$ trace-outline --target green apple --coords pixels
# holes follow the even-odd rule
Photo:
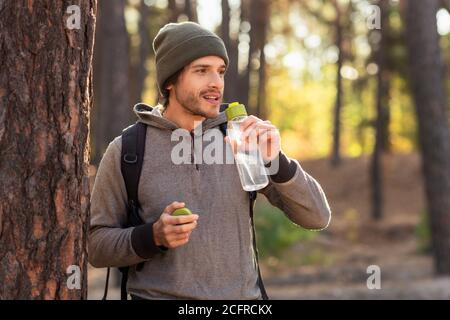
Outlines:
[[[172,214],[174,216],[189,215],[193,213],[187,208],[185,207],[181,208],[179,208],[175,210]]]

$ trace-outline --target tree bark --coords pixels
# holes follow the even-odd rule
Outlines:
[[[425,188],[431,231],[431,236],[435,265],[435,269],[438,274],[450,274],[450,141],[447,110],[448,106],[444,83],[443,70],[439,42],[439,37],[436,26],[436,15],[439,0],[424,1],[420,0],[410,0],[406,2],[406,28],[410,68],[412,88],[416,110],[422,158],[422,167],[425,184]]]
[[[90,109],[92,105],[92,60],[96,7],[96,0],[80,0],[76,2],[80,12],[80,28],[68,29],[68,22],[74,11],[67,13],[67,9],[74,2],[43,0],[39,1],[0,1],[0,180],[3,184],[0,193],[0,299],[85,299],[87,295],[87,262],[86,241],[89,218],[89,187],[87,170],[89,161],[88,126]],[[66,269],[72,265],[79,266],[81,289],[69,288],[68,281],[73,272]]]

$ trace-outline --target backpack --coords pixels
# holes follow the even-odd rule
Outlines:
[[[147,125],[141,122],[137,122],[122,131],[121,171],[126,187],[128,201],[127,208],[127,220],[124,228],[140,225],[145,223],[139,215],[139,211],[140,205],[138,199],[138,188],[139,182],[145,150],[146,128]],[[258,274],[258,285],[261,291],[263,300],[269,300],[263,283],[259,266],[258,253],[256,241],[253,213],[254,204],[256,199],[257,191],[248,192],[249,200],[249,211],[251,223],[253,240],[253,247]],[[126,288],[128,277],[129,266],[118,268],[122,275],[121,282],[121,300],[127,300],[127,293]],[[108,266],[104,294],[102,300],[106,300],[107,296],[110,272],[110,268]],[[226,122],[219,125],[220,130],[224,136],[226,136],[227,124]],[[136,267],[137,270],[141,270],[143,266],[144,262],[140,262]],[[221,104],[220,109],[221,113],[229,104]]]

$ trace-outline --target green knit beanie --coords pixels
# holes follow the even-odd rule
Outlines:
[[[202,57],[212,55],[222,57],[227,67],[229,62],[227,52],[224,43],[217,35],[202,27],[198,24],[193,22],[184,22],[180,23],[168,23],[160,29],[153,42],[153,47],[156,57],[156,65],[157,83],[160,94],[163,95],[163,86],[165,81],[171,76],[186,65],[195,60]]]

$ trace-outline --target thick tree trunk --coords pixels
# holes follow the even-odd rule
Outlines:
[[[14,1],[0,2],[0,180],[2,184],[0,191],[0,299],[84,299],[87,295],[87,276],[86,241],[89,218],[89,188],[87,168],[89,161],[88,130],[89,114],[92,103],[92,60],[96,7],[96,0],[76,0],[80,15],[80,28],[69,29],[78,10],[67,12],[73,1]],[[77,290],[77,280],[69,281],[71,276],[78,276],[82,287]],[[67,270],[72,264],[78,267]]]
[[[92,129],[94,137],[94,146],[93,163],[98,164],[109,143],[115,137],[121,134],[122,129],[131,124],[135,118],[132,111],[132,107],[129,102],[129,83],[128,79],[129,65],[129,58],[128,35],[124,19],[125,0],[117,0],[113,1],[99,1],[99,21],[98,30],[102,47],[98,52],[102,55],[98,57],[100,66],[94,81],[99,82],[98,103],[95,104],[95,116],[93,123]]]
[[[422,155],[422,164],[427,202],[432,238],[432,244],[435,261],[435,269],[438,274],[450,274],[450,141],[447,108],[447,99],[444,85],[443,68],[439,44],[439,37],[436,26],[436,14],[439,0],[410,0],[405,3],[406,7],[406,27],[412,87],[416,109],[419,131],[419,138]]]

